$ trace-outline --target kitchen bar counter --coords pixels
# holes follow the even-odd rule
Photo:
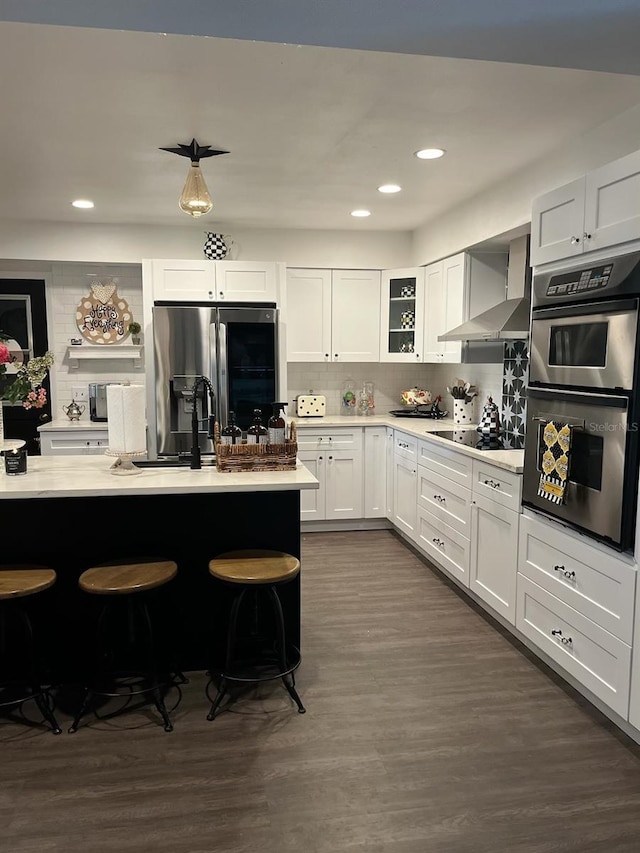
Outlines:
[[[318,481],[301,462],[291,471],[258,472],[217,472],[215,466],[203,465],[201,470],[191,470],[188,465],[168,468],[155,467],[141,468],[140,473],[133,475],[115,475],[109,469],[116,459],[101,455],[81,455],[77,456],[28,456],[28,473],[23,476],[0,475],[0,499],[51,498],[75,498],[105,496],[216,494],[221,493],[258,493],[319,488]]]
[[[78,578],[85,569],[102,562],[151,557],[176,560],[178,577],[156,592],[159,621],[157,639],[165,653],[165,665],[185,671],[207,669],[220,659],[225,641],[226,619],[230,605],[229,587],[208,575],[209,560],[223,552],[246,547],[287,551],[300,559],[300,490],[318,488],[318,482],[301,463],[294,470],[254,473],[219,473],[213,468],[146,468],[136,475],[113,475],[108,470],[114,459],[102,456],[28,457],[28,473],[22,477],[0,473],[0,500],[4,529],[2,560],[4,564],[28,562],[49,565],[57,572],[57,582],[33,601],[45,636],[49,636],[47,667],[51,679],[64,682],[80,680],[88,664],[100,601],[78,590]],[[300,648],[300,575],[281,589],[289,641]]]
[[[315,418],[295,418],[296,427],[301,430],[329,427],[363,427],[384,426],[399,430],[419,438],[435,442],[445,447],[485,461],[485,462],[515,473],[522,473],[524,461],[524,450],[480,450],[431,434],[437,431],[450,431],[456,429],[467,429],[455,425],[452,419],[446,418],[440,420],[403,418],[390,415],[375,415],[373,416],[327,416]]]

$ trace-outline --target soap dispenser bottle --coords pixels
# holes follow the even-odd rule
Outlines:
[[[234,411],[229,411],[229,423],[221,430],[220,437],[220,444],[240,444],[242,439],[242,431],[236,422],[236,417]]]
[[[281,413],[284,408],[287,404],[282,402],[275,402],[272,404],[273,412],[267,423],[269,444],[284,444],[285,440],[285,420]]]
[[[262,413],[261,409],[257,408],[253,411],[254,419],[252,425],[248,428],[246,436],[247,444],[266,444],[268,440],[268,430],[262,425]]]

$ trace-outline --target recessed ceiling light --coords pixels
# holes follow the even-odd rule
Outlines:
[[[94,208],[94,204],[92,201],[84,199],[77,199],[72,202],[72,206],[82,209],[89,209]]]
[[[371,215],[370,211],[365,209],[359,209],[351,211],[351,216],[363,218]]]
[[[386,184],[378,187],[379,192],[387,194],[391,194],[400,192],[402,188],[396,184]]]
[[[443,149],[437,148],[426,148],[428,149],[423,149],[416,152],[414,155],[420,159],[435,159],[439,158],[443,156],[445,152]]]

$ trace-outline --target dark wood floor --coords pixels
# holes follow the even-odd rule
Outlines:
[[[55,736],[0,719],[0,852],[19,853],[130,851],[172,853],[357,853],[636,853],[640,848],[640,750],[587,703],[536,664],[388,531],[305,535],[303,543],[303,663],[296,680],[308,713],[299,716],[280,684],[253,690],[213,722],[208,724],[203,674],[194,674],[175,715],[175,732],[167,734],[143,711],[108,722],[92,719],[74,735]]]

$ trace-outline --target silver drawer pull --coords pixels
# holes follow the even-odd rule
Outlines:
[[[484,484],[489,486],[492,488],[497,489],[501,487],[501,483],[499,482],[494,481],[491,479],[484,479]]]
[[[554,565],[554,571],[561,573],[566,579],[571,580],[576,580],[576,575],[575,571],[571,570],[567,570],[564,565]]]
[[[572,645],[572,638],[563,636],[563,632],[559,629],[555,629],[551,631],[551,635],[559,640],[562,644],[567,646]]]

